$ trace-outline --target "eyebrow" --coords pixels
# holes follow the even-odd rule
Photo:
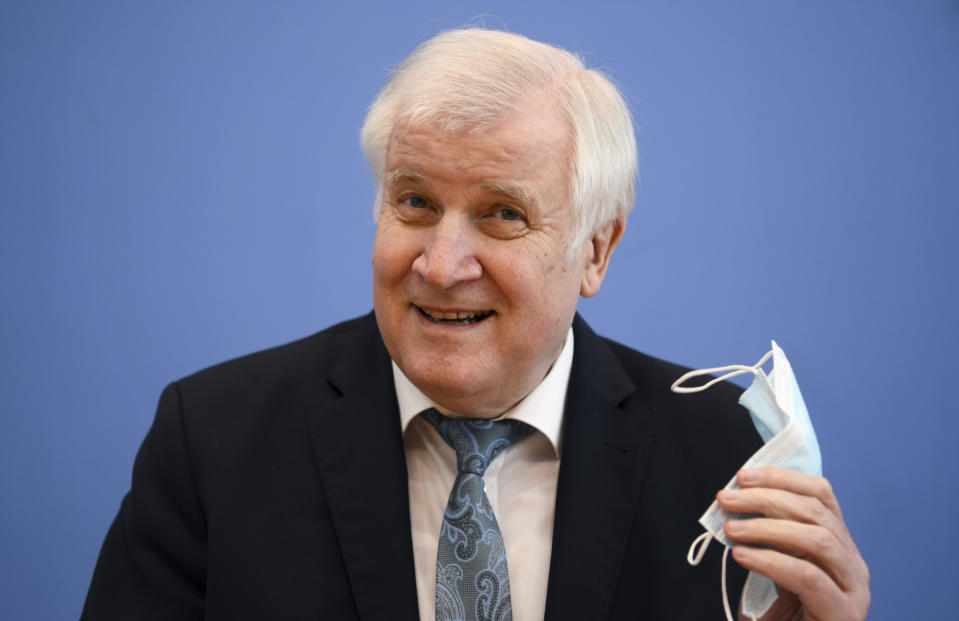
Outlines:
[[[411,182],[422,181],[425,177],[423,174],[415,170],[401,167],[391,171],[386,174],[386,182],[391,185],[399,185],[405,182]]]
[[[513,186],[507,186],[496,184],[486,184],[482,187],[490,191],[507,197],[522,204],[527,206],[535,204],[535,200],[528,192],[521,188]]]

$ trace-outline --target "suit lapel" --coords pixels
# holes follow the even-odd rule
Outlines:
[[[546,611],[547,619],[607,618],[615,591],[638,500],[653,431],[652,416],[629,377],[609,348],[577,315],[574,325],[574,359],[567,396],[563,435],[562,458],[559,475]]]
[[[389,358],[372,321],[372,329],[358,342],[351,340],[347,354],[328,379],[343,396],[310,415],[308,423],[316,462],[359,614],[361,619],[418,619],[418,613],[409,514],[407,473],[398,411]]]

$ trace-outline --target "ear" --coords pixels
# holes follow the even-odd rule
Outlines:
[[[591,297],[597,293],[605,276],[613,251],[623,236],[626,224],[626,215],[619,215],[595,233],[592,239],[588,241],[587,262],[581,283],[580,294],[584,297]]]

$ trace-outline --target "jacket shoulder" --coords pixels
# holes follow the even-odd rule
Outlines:
[[[721,382],[701,392],[684,394],[672,392],[671,385],[691,368],[646,354],[612,340],[603,338],[605,344],[635,384],[634,398],[641,400],[657,414],[658,433],[663,434],[675,446],[684,448],[696,460],[702,458],[707,462],[722,455],[738,466],[762,444],[745,408],[738,403],[744,388],[728,381]],[[700,378],[700,382],[705,383],[709,378]]]
[[[341,322],[309,336],[278,346],[238,357],[203,369],[181,379],[177,383],[181,390],[207,392],[212,391],[245,392],[271,385],[307,382],[313,384],[326,378],[344,361],[365,357],[371,366],[386,354],[372,313],[364,316]]]
[[[389,365],[389,357],[378,331],[374,317],[370,315],[336,324],[320,332],[293,342],[236,358],[201,370],[171,384],[164,393],[175,394],[186,431],[214,440],[225,429],[253,433],[267,425],[302,419],[306,412],[315,412],[342,396],[343,391],[366,376]]]

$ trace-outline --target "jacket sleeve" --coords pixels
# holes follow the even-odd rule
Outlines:
[[[183,423],[178,384],[171,384],[162,393],[155,419],[136,457],[131,488],[122,502],[119,512],[106,535],[80,621],[194,620],[203,618],[206,565],[206,524],[194,481]]]

